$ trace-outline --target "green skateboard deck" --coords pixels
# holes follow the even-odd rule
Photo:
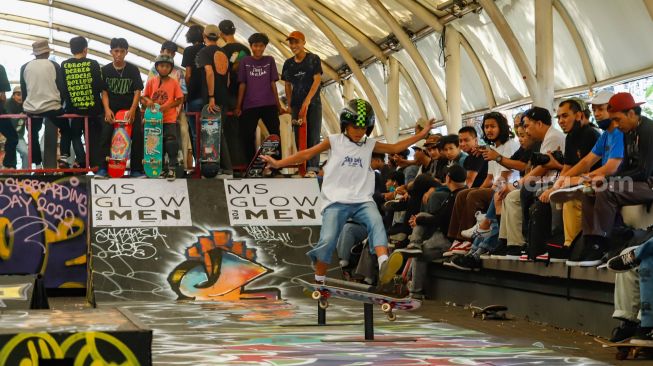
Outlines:
[[[163,135],[163,115],[160,110],[160,106],[156,103],[153,108],[146,108],[144,118],[144,160],[143,162],[145,173],[149,178],[160,178],[162,171]]]

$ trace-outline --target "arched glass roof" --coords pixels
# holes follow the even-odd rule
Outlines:
[[[184,34],[191,24],[216,24],[225,18],[234,21],[237,29],[237,39],[243,43],[252,32],[265,32],[272,40],[266,52],[275,57],[280,69],[284,59],[292,56],[284,38],[291,30],[300,30],[307,35],[307,48],[321,57],[324,65],[326,86],[323,91],[326,102],[335,114],[342,106],[345,79],[354,84],[354,94],[372,101],[381,116],[380,124],[394,112],[389,110],[389,58],[395,58],[400,65],[398,128],[409,128],[419,116],[442,118],[449,113],[440,109],[446,102],[447,77],[444,62],[449,52],[441,49],[443,28],[460,33],[460,110],[465,114],[530,102],[528,75],[537,75],[535,0],[198,0],[117,0],[105,1],[83,0],[4,0],[0,21],[0,59],[12,80],[17,80],[19,66],[30,59],[31,43],[38,39],[49,39],[58,60],[69,57],[68,40],[77,34],[88,37],[91,56],[104,64],[110,62],[108,41],[113,37],[125,37],[131,45],[128,60],[146,72],[164,40],[172,40],[185,47]],[[551,3],[553,16],[553,84],[557,94],[585,91],[608,83],[653,74],[653,44],[647,37],[653,33],[653,2],[649,0],[541,0]],[[393,29],[403,31],[419,53],[411,53]],[[499,17],[492,16],[487,6],[498,8]],[[458,4],[445,10],[437,10],[444,4]],[[506,28],[517,42],[506,38]],[[526,64],[519,62],[520,54],[525,56]],[[362,74],[351,75],[360,66]],[[180,53],[174,61],[182,62]]]

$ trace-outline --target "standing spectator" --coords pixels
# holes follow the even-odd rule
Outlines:
[[[101,117],[103,111],[100,96],[105,87],[100,68],[98,62],[87,58],[88,50],[88,41],[83,37],[79,36],[70,39],[70,49],[74,57],[62,62],[62,77],[64,85],[65,111],[69,113],[88,116],[89,129],[89,155],[91,165],[95,167],[100,166],[104,157],[100,153],[100,141],[103,124]],[[73,167],[77,168],[85,165],[84,147],[81,140],[85,121],[81,118],[76,118],[70,120],[72,142],[75,153],[75,162]],[[61,155],[60,160],[60,166],[67,164],[67,157]],[[71,141],[61,138],[61,145],[70,145]]]
[[[186,112],[193,112],[197,113],[201,111],[205,103],[202,94],[202,88],[203,82],[202,75],[202,70],[196,63],[196,58],[198,53],[204,46],[204,28],[199,25],[192,25],[186,33],[186,39],[187,43],[191,43],[191,46],[185,48],[184,51],[181,66],[185,68],[185,83],[187,87],[186,108]],[[194,114],[189,117],[189,128],[190,138],[194,156],[197,158],[197,153],[195,150],[197,142],[196,131],[197,120]]]
[[[113,62],[102,67],[102,73],[106,86],[102,98],[105,114],[105,124],[102,135],[102,152],[104,157],[109,155],[115,115],[119,110],[129,110],[129,122],[132,123],[132,144],[131,149],[130,176],[134,178],[143,178],[144,138],[140,111],[138,106],[143,84],[139,69],[134,65],[124,60],[130,46],[125,38],[112,38],[110,45]],[[107,176],[106,162],[103,162],[103,166],[96,174],[99,178]]]
[[[204,100],[208,107],[209,111],[214,112],[222,111],[224,122],[228,104],[228,93],[229,61],[224,50],[217,45],[219,34],[219,30],[217,26],[210,24],[205,27],[203,36],[206,46],[199,51],[196,58],[197,66],[202,69],[203,91]],[[220,177],[227,178],[233,176],[231,157],[226,138],[223,132],[221,133],[220,150],[220,163],[222,174]]]
[[[239,90],[239,67],[240,63],[244,57],[252,55],[248,47],[236,41],[235,36],[236,28],[233,22],[227,19],[220,22],[218,26],[220,32],[219,36],[225,43],[222,47],[229,61],[228,84],[228,94],[227,113],[223,118],[224,133],[227,141],[240,141],[239,132],[239,118],[235,114]],[[237,165],[247,165],[251,161],[245,159],[244,146],[237,143],[229,143],[231,163]]]
[[[144,105],[150,108],[157,104],[160,106],[160,110],[163,115],[163,130],[164,148],[168,156],[169,162],[167,177],[168,180],[174,180],[176,177],[175,169],[177,165],[177,153],[179,149],[177,130],[176,124],[178,111],[177,107],[183,103],[183,95],[179,84],[177,80],[170,76],[170,74],[174,68],[174,60],[170,57],[166,55],[161,55],[156,58],[155,65],[158,75],[148,81],[143,94]]]
[[[274,57],[263,55],[269,40],[266,34],[256,33],[250,36],[248,40],[254,56],[247,56],[240,62],[238,79],[240,84],[237,104],[235,112],[240,119],[240,140],[244,150],[246,161],[251,161],[255,153],[255,133],[259,118],[263,121],[270,134],[280,135],[280,127],[279,114],[285,111],[280,104],[276,83],[279,78]]]
[[[5,149],[6,155],[3,163],[3,167],[12,169],[16,168],[16,150],[20,154],[21,160],[21,168],[25,170],[28,166],[28,148],[24,139],[25,129],[25,118],[11,118],[11,129],[7,128],[5,121],[0,121],[0,132],[6,137]],[[1,113],[16,114],[24,114],[23,107],[22,95],[20,87],[16,86],[13,91],[12,96],[5,104],[5,111]]]
[[[18,137],[16,132],[9,120],[0,120],[0,133],[6,138],[5,147],[5,155],[3,161],[3,168],[10,169],[16,169],[16,148],[18,141]],[[13,108],[16,103],[14,95],[8,102],[4,93],[11,90],[4,66],[0,65],[0,114],[10,113],[11,114],[15,114],[10,110],[18,110],[17,108]],[[22,113],[22,96],[18,96],[19,101],[20,112],[15,113]],[[13,94],[15,95],[17,91],[20,95],[20,88],[15,88]]]
[[[319,143],[321,130],[322,112],[320,93],[322,68],[320,57],[312,53],[307,53],[304,47],[306,42],[304,34],[298,31],[292,31],[287,38],[294,56],[285,61],[282,71],[282,79],[285,83],[285,92],[289,99],[290,112],[293,118],[307,124],[307,139],[306,144],[307,150]],[[312,178],[316,177],[319,163],[319,154],[315,156],[307,162],[307,172],[305,177]],[[299,143],[298,126],[295,126],[295,139],[298,147]]]
[[[63,113],[62,105],[63,95],[63,83],[60,72],[60,67],[56,62],[48,60],[51,50],[47,40],[40,40],[32,44],[34,59],[21,67],[20,74],[20,82],[24,109],[25,113],[39,117],[32,117],[32,132],[31,141],[33,162],[38,166],[43,162],[38,135],[44,121],[49,121],[59,128],[62,141],[70,141],[70,128],[67,122],[55,118]],[[70,145],[60,144],[60,155],[70,156]],[[46,141],[50,132],[46,127]]]

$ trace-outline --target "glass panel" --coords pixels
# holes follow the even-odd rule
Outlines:
[[[466,113],[487,108],[488,106],[487,98],[485,92],[481,79],[469,56],[463,47],[461,47],[461,81],[462,103],[461,108],[463,114]]]
[[[435,79],[438,86],[444,95],[445,88],[445,74],[442,62],[445,60],[443,60],[444,54],[441,54],[439,43],[440,41],[440,34],[434,32],[416,43],[418,50],[427,64],[431,72]]]
[[[643,1],[601,1],[599,7],[593,0],[570,0],[562,2],[575,23],[588,50],[596,76],[599,81],[622,75],[649,67],[653,58],[653,43],[649,38],[653,31],[653,23]]]
[[[586,80],[579,52],[578,51],[569,31],[563,21],[558,12],[554,8],[553,15],[553,28],[554,50],[554,66],[555,90],[566,89],[579,86],[586,84]]]
[[[521,75],[507,47],[496,29],[494,25],[484,13],[478,14],[470,13],[452,23],[455,28],[464,35],[479,58],[487,74],[494,92],[497,104],[501,104],[520,99],[528,95],[528,92]]]
[[[433,118],[440,119],[441,115],[437,106],[428,88],[412,60],[408,55],[406,51],[402,49],[392,56],[396,57],[405,68],[407,72],[413,79],[424,103],[428,114],[427,118]],[[410,126],[402,126],[402,128],[406,128]]]

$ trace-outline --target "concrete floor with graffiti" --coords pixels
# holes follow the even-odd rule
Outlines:
[[[333,301],[327,312],[327,326],[316,326],[316,307],[314,301],[295,298],[286,301],[257,301],[222,303],[135,303],[123,306],[154,330],[153,355],[154,364],[195,365],[242,364],[269,365],[304,365],[309,364],[368,365],[518,365],[535,364],[558,365],[598,365],[602,363],[586,358],[573,357],[528,344],[518,344],[475,331],[433,321],[410,313],[400,312],[395,322],[389,322],[379,311],[375,317],[375,338],[381,340],[385,337],[409,337],[415,341],[389,342],[340,342],[339,339],[363,338],[362,306],[349,301]]]

